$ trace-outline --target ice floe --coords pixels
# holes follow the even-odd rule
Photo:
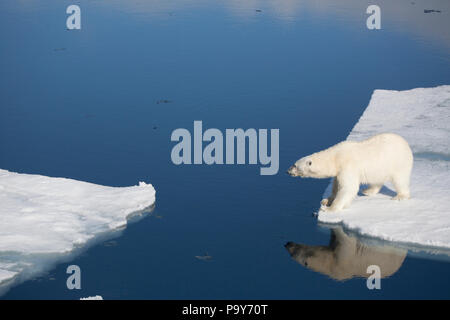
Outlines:
[[[78,249],[93,239],[124,227],[127,223],[127,218],[148,211],[155,202],[155,190],[152,185],[141,182],[137,186],[123,187],[110,187],[64,178],[54,178],[40,175],[15,173],[0,169],[0,286],[16,278],[27,278],[42,271],[50,264]]]
[[[400,134],[408,141],[413,151],[415,160],[411,180],[411,200],[395,201],[390,199],[395,193],[393,187],[388,183],[377,196],[367,197],[359,194],[350,207],[340,212],[319,212],[318,220],[325,223],[342,223],[344,227],[360,234],[396,242],[431,247],[439,247],[450,248],[450,85],[431,88],[420,88],[404,91],[375,90],[367,108],[349,135],[348,140],[362,140],[378,133],[389,132]],[[330,193],[331,183],[325,192],[324,198]]]

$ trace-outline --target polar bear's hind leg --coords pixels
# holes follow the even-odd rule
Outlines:
[[[392,181],[396,190],[397,194],[396,196],[391,199],[396,200],[402,200],[409,199],[410,197],[409,182],[410,179],[409,174],[399,174],[393,177]]]

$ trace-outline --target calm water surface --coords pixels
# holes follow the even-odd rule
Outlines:
[[[407,251],[391,243],[370,243],[365,255],[352,257],[352,261],[374,261],[385,263],[391,274],[382,281],[382,290],[368,290],[359,270],[341,267],[333,274],[314,265],[302,266],[304,256],[319,249],[332,255],[338,245],[354,246],[369,245],[356,235],[319,225],[313,214],[329,181],[292,179],[283,172],[300,156],[322,149],[345,139],[367,105],[374,88],[399,90],[450,84],[450,3],[446,1],[378,1],[382,11],[382,30],[370,32],[365,26],[368,1],[168,1],[164,0],[104,1],[76,1],[82,9],[82,30],[66,31],[66,9],[73,1],[50,0],[38,2],[3,0],[0,5],[0,168],[12,171],[65,177],[111,186],[126,186],[145,181],[152,183],[157,191],[156,207],[150,215],[128,227],[113,239],[101,241],[70,260],[53,266],[47,273],[19,284],[3,295],[2,299],[73,299],[98,294],[107,299],[223,298],[286,299],[309,298],[450,298],[449,254],[431,254],[417,248]],[[259,166],[174,166],[170,159],[170,133],[178,127],[192,130],[193,120],[202,120],[204,128],[280,128],[280,172],[273,176],[259,176]],[[82,290],[72,292],[66,288],[67,264],[80,265],[82,272]],[[438,9],[442,12],[425,14],[423,9]]]

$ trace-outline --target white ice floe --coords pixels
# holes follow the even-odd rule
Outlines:
[[[98,295],[94,296],[91,296],[83,298],[80,298],[80,300],[104,300],[102,296]]]
[[[423,246],[441,247],[450,248],[450,85],[431,88],[420,88],[404,91],[375,90],[367,108],[349,135],[348,140],[362,140],[378,133],[389,132],[400,134],[409,142],[415,157],[411,181],[411,199],[399,202],[390,199],[395,192],[392,186],[388,184],[382,189],[381,193],[373,197],[358,196],[348,209],[338,212],[319,212],[318,220],[327,223],[341,223],[347,228],[364,235],[381,238],[386,240]],[[330,184],[323,197],[327,197],[331,189]]]
[[[15,173],[0,169],[0,284],[19,276],[28,277],[44,269],[43,264],[48,265],[85,244],[96,236],[126,226],[128,217],[145,211],[155,203],[155,190],[152,185],[141,182],[137,186],[125,187],[109,187],[63,178],[55,178],[38,175]]]

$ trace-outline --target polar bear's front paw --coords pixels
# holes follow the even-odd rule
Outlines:
[[[320,208],[320,211],[323,212],[329,212],[336,211],[335,209],[329,206],[322,205]]]
[[[321,206],[319,211],[328,212],[338,212],[343,210],[343,208],[342,206],[338,206],[333,204],[334,205],[328,206],[321,205],[323,206]]]

